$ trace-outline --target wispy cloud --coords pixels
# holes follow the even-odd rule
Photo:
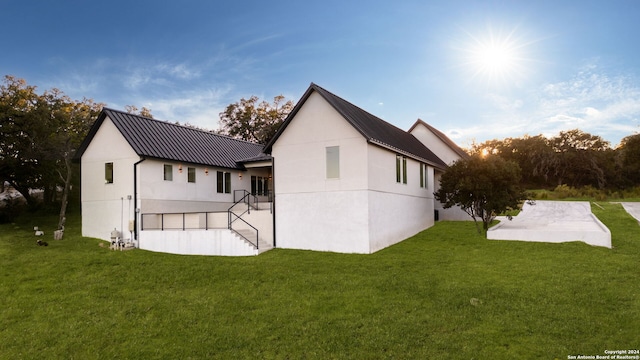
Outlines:
[[[545,83],[532,91],[514,94],[486,94],[485,99],[487,106],[486,112],[480,115],[482,125],[457,130],[459,138],[498,138],[518,135],[512,134],[542,134],[546,136],[554,136],[560,131],[578,128],[589,133],[603,137],[614,145],[623,137],[637,132],[640,128],[640,89],[629,75],[613,75],[599,67],[596,61],[579,69],[573,76],[566,80],[552,83]]]

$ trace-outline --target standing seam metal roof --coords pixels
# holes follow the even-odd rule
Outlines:
[[[232,138],[210,132],[148,118],[111,109],[104,108],[85,140],[79,149],[76,158],[81,157],[91,140],[106,117],[111,120],[133,149],[139,156],[233,169],[244,169],[241,160],[263,156],[263,145]]]
[[[377,117],[315,84],[313,82],[285,121],[278,132],[265,148],[266,151],[270,151],[270,149],[303,104],[313,91],[317,92],[357,130],[366,138],[369,142],[429,163],[442,168],[446,168],[446,164],[420,141],[410,133],[403,130]]]

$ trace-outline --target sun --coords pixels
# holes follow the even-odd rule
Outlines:
[[[527,47],[532,43],[517,34],[517,28],[507,32],[503,31],[497,31],[489,26],[482,35],[473,35],[467,32],[467,40],[459,47],[463,55],[463,66],[471,73],[470,80],[477,80],[489,84],[500,84],[505,85],[516,84],[526,76],[528,71],[527,65],[530,61],[527,57]]]

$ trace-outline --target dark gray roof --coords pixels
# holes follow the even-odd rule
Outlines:
[[[446,168],[446,164],[420,141],[411,134],[379,118],[343,99],[315,84],[311,82],[311,85],[302,97],[274,137],[265,148],[265,152],[270,152],[273,145],[277,139],[294,117],[297,112],[313,91],[318,93],[358,131],[366,138],[368,142],[372,143],[426,162],[438,167]]]
[[[236,139],[206,131],[148,118],[111,109],[104,108],[77,152],[76,159],[80,158],[107,116],[111,120],[137,154],[142,157],[152,158],[234,169],[243,169],[241,160],[254,158],[262,154],[263,149],[262,145]]]

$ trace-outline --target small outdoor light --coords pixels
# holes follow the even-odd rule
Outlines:
[[[204,171],[206,176],[208,176],[209,172],[208,168],[204,168],[206,169]]]
[[[179,173],[182,173],[182,165],[180,164],[179,163],[178,168]]]
[[[242,180],[242,173],[239,173],[239,180]]]

